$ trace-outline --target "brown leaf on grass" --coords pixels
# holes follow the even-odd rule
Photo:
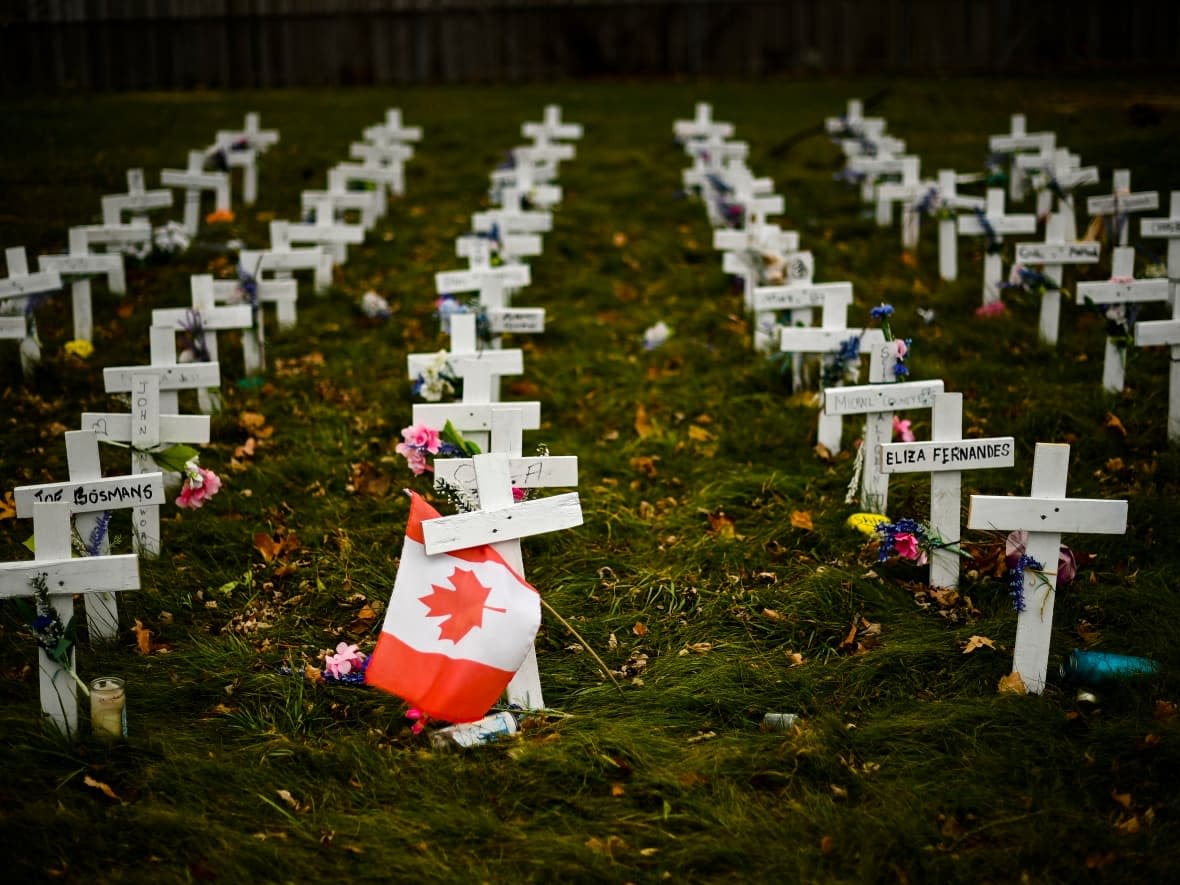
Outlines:
[[[792,527],[808,531],[814,530],[812,517],[809,511],[793,511],[790,515],[790,523]]]
[[[773,621],[782,621],[786,619],[776,610],[765,608],[762,611],[763,616]]]
[[[1100,631],[1087,621],[1083,619],[1077,622],[1075,626],[1075,631],[1080,639],[1089,647],[1097,643],[1101,637]]]
[[[277,537],[264,532],[256,532],[253,539],[255,547],[263,557],[265,563],[269,564],[276,559],[283,560],[288,555],[299,548],[299,540],[294,534],[281,531]]]
[[[1011,693],[1026,694],[1027,690],[1022,678],[1018,672],[1014,671],[1009,674],[1001,678],[998,685],[998,691],[1001,693]]]
[[[374,465],[368,462],[359,462],[350,465],[351,469],[350,482],[345,486],[347,490],[355,494],[376,498],[385,497],[392,487],[393,481],[392,477],[379,471]]]
[[[820,459],[826,463],[833,463],[835,459],[829,449],[822,443],[817,443],[814,448],[814,452]]]
[[[16,516],[16,510],[13,493],[11,490],[5,492],[2,499],[0,499],[0,520],[14,519]]]
[[[308,810],[308,806],[298,800],[286,789],[279,789],[275,792],[283,802],[290,808],[298,813],[302,813]]]
[[[260,413],[247,411],[239,413],[239,427],[251,435],[260,439],[268,439],[273,435],[274,429],[266,424],[266,417]]]
[[[719,537],[724,538],[731,539],[736,537],[736,530],[734,520],[723,512],[725,511],[719,511],[716,515],[710,514],[706,514],[708,520],[710,525],[710,531]]]
[[[1112,788],[1111,793],[1111,799],[1126,810],[1130,810],[1133,803],[1132,794],[1128,793],[1119,793],[1116,789]]]
[[[117,316],[121,319],[128,319],[134,314],[135,306],[131,301],[125,299],[120,301],[116,309]]]
[[[1115,852],[1094,852],[1086,856],[1085,863],[1087,869],[1102,869],[1115,861],[1116,857]]]
[[[256,447],[256,440],[252,435],[240,446],[236,447],[233,454],[233,458],[238,459],[245,459],[254,458]]]
[[[643,622],[636,622],[632,629],[633,634],[640,637],[644,636],[648,633],[648,629]]]
[[[1176,712],[1176,704],[1170,701],[1161,699],[1156,701],[1153,715],[1156,720],[1162,723],[1166,723],[1172,720]]]
[[[89,775],[85,775],[82,782],[87,786],[97,790],[110,799],[121,804],[124,802],[114,791],[110,786],[103,782],[97,780]]]
[[[822,855],[827,856],[831,855],[835,847],[835,841],[833,837],[829,835],[826,835],[821,838],[819,847]]]
[[[132,631],[136,638],[136,644],[138,653],[142,655],[149,655],[153,650],[153,644],[151,641],[151,631],[145,627],[139,619],[136,619]]]
[[[983,636],[973,635],[968,639],[963,648],[962,653],[969,654],[980,648],[985,647],[995,650],[994,640]]]
[[[508,385],[509,391],[516,397],[528,400],[538,399],[541,394],[541,389],[539,385],[532,381],[525,379],[515,381]]]
[[[1118,433],[1124,440],[1127,436],[1127,431],[1120,419],[1113,413],[1107,412],[1104,417],[1104,427]]]
[[[660,456],[635,456],[630,459],[630,466],[634,469],[649,477],[653,477],[657,475],[658,471],[656,464]]]
[[[784,653],[790,662],[790,667],[795,667],[802,666],[805,662],[804,656],[801,653],[788,650]]]
[[[611,785],[610,793],[612,797],[621,797],[626,793],[625,786],[621,783],[616,782]]]
[[[642,439],[651,435],[654,431],[654,427],[647,413],[645,406],[642,403],[637,406],[634,422],[634,428],[638,436]]]
[[[1131,816],[1117,823],[1114,828],[1121,835],[1132,835],[1138,833],[1141,828],[1141,820],[1136,816]]]
[[[879,637],[881,630],[880,624],[872,622],[862,616],[858,618],[854,618],[844,638],[837,648],[837,653],[857,655],[863,654],[879,644]]]
[[[703,427],[694,424],[689,426],[688,433],[689,439],[696,442],[707,442],[711,441],[715,438],[713,434]]]

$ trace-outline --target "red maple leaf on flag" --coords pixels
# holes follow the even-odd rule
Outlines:
[[[448,579],[451,586],[431,585],[433,592],[418,599],[429,608],[430,617],[445,615],[445,619],[439,625],[439,638],[459,643],[472,629],[482,627],[484,609],[505,614],[507,609],[487,606],[486,601],[492,589],[481,584],[473,571],[456,568]]]

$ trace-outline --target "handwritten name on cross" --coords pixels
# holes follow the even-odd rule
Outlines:
[[[161,184],[171,188],[184,189],[185,203],[182,226],[191,238],[198,233],[201,217],[201,199],[204,192],[209,191],[213,194],[215,212],[229,212],[231,207],[230,180],[227,172],[204,171],[206,155],[205,151],[189,151],[185,170],[161,169]]]
[[[1141,236],[1145,238],[1162,238],[1167,240],[1166,266],[1171,291],[1170,296],[1174,304],[1180,300],[1180,191],[1171,191],[1168,218],[1148,219],[1141,220]]]
[[[92,429],[65,432],[70,481],[20,486],[13,491],[18,519],[34,517],[36,505],[42,502],[60,503],[65,505],[73,519],[75,533],[87,548],[90,556],[109,555],[109,532],[104,528],[112,510],[148,506],[160,506],[164,501],[163,473],[156,473],[102,478],[97,434]],[[113,639],[118,633],[118,611],[116,599],[112,593],[97,591],[86,598],[85,605],[90,636],[94,638]]]
[[[722,268],[724,272],[738,276],[742,280],[743,302],[747,310],[756,311],[754,293],[766,274],[769,261],[780,263],[783,283],[810,283],[814,270],[814,258],[811,252],[799,250],[799,236],[797,232],[782,230],[778,225],[754,224],[741,229],[718,229],[714,231],[714,247],[722,251]],[[758,334],[769,330],[755,322],[755,349],[764,349],[766,343]],[[774,324],[772,315],[769,319],[771,328]]]
[[[145,220],[122,224],[83,225],[70,229],[72,234],[75,230],[81,232],[87,247],[101,247],[109,251],[113,248],[118,253],[127,248],[137,249],[150,248],[152,240],[152,226]]]
[[[480,510],[423,522],[426,555],[439,554],[487,543],[492,545],[511,567],[524,577],[520,538],[576,527],[584,522],[577,492],[515,503],[512,494],[510,458],[504,452],[476,455],[471,461],[480,503]],[[544,705],[538,668],[534,648],[508,685],[508,701],[525,709],[541,709]]]
[[[43,581],[48,590],[48,603],[57,613],[63,624],[68,624],[74,615],[74,594],[110,593],[140,588],[138,558],[132,554],[76,559],[72,557],[69,505],[65,503],[41,502],[34,505],[34,536],[37,553],[32,562],[0,563],[0,598],[33,597],[35,581]],[[38,648],[39,691],[42,713],[66,736],[76,735],[78,720],[76,684],[64,666],[54,661],[43,649]],[[75,656],[71,648],[68,661],[70,668],[74,668]]]
[[[82,413],[81,428],[94,430],[101,437],[131,445],[131,474],[155,473],[159,470],[152,457],[152,451],[178,443],[199,445],[208,443],[210,438],[210,418],[206,415],[184,415],[163,413],[161,409],[161,371],[171,367],[135,367],[140,373],[131,375],[125,389],[130,389],[132,401],[130,413]],[[133,516],[133,550],[147,556],[156,557],[161,549],[158,506],[136,507]],[[195,366],[206,373],[217,364],[189,364],[188,368]],[[123,387],[123,377],[112,378],[117,386]]]
[[[1066,497],[1069,445],[1038,443],[1035,450],[1030,498],[972,495],[967,528],[974,530],[1010,531],[1021,530],[1029,532],[1025,554],[1043,565],[1041,571],[1025,567],[1023,588],[1024,608],[1018,615],[1013,670],[1019,673],[1028,693],[1040,694],[1045,684],[1050,644],[1057,575],[1056,571],[1062,534],[1124,534],[1127,524],[1127,502],[1123,500],[1071,499]]]
[[[542,236],[535,234],[509,234],[499,233],[495,240],[476,234],[459,236],[455,241],[456,253],[459,257],[468,259],[471,267],[483,267],[491,265],[491,257],[493,253],[498,254],[505,264],[520,264],[522,258],[540,256],[543,250]]]
[[[1082,282],[1077,285],[1078,300],[1083,304],[1087,301],[1120,311],[1126,316],[1126,305],[1169,300],[1169,281],[1163,278],[1136,280],[1133,275],[1135,251],[1132,247],[1118,247],[1113,250],[1111,280],[1104,282]],[[1115,338],[1108,336],[1105,343],[1102,385],[1105,391],[1115,393],[1124,389],[1126,351]]]
[[[944,543],[957,547],[960,541],[961,471],[1013,467],[1015,459],[1015,440],[1011,437],[978,438],[966,440],[962,438],[962,393],[943,393],[935,394],[932,413],[932,442],[884,443],[879,448],[880,470],[885,474],[930,473],[930,528]],[[940,547],[929,555],[929,586],[957,588],[959,580],[959,554],[953,550]]]
[[[126,288],[123,254],[119,253],[102,254],[89,252],[88,236],[84,228],[75,227],[68,231],[68,253],[64,255],[42,255],[38,257],[38,267],[43,272],[55,271],[70,282],[75,339],[91,341],[93,337],[93,315],[91,277],[105,275],[109,291],[113,294],[125,294]]]
[[[1096,241],[1076,241],[1066,242],[1067,221],[1060,213],[1052,213],[1047,220],[1044,243],[1018,243],[1015,248],[1015,260],[1018,265],[1041,265],[1043,275],[1056,285],[1051,288],[1046,288],[1041,297],[1039,332],[1040,339],[1047,344],[1053,345],[1057,343],[1060,319],[1061,289],[1064,264],[1096,264],[1101,258],[1101,244]]]
[[[881,472],[876,454],[879,446],[892,440],[892,416],[898,411],[932,408],[935,394],[942,393],[944,385],[941,380],[889,382],[884,379],[892,377],[896,359],[896,349],[892,343],[878,338],[879,344],[870,352],[870,383],[866,385],[824,388],[821,410],[828,415],[842,415],[861,414],[866,416],[861,458],[863,464],[859,490],[859,500],[862,507],[877,513],[887,513],[889,474]]]
[[[994,153],[1009,155],[1013,158],[1009,165],[1009,198],[1014,204],[1024,199],[1024,179],[1015,161],[1015,156],[1023,152],[1032,151],[1040,153],[1047,153],[1054,150],[1056,143],[1056,133],[1046,131],[1028,133],[1025,114],[1012,114],[1010,120],[1010,132],[1003,134],[989,136],[989,150]]]
[[[1092,196],[1087,199],[1086,208],[1090,216],[1110,216],[1113,237],[1120,247],[1128,245],[1130,222],[1128,214],[1159,209],[1159,195],[1157,191],[1131,193],[1131,172],[1127,169],[1116,169],[1112,176],[1112,194],[1103,196]]]
[[[40,360],[40,348],[37,342],[35,322],[29,301],[32,297],[60,290],[63,284],[59,272],[53,271],[29,272],[26,255],[24,247],[11,247],[5,250],[8,277],[0,278],[0,314],[12,311],[18,312],[16,316],[0,316],[0,338],[21,340],[20,354],[23,371],[28,376]]]
[[[982,284],[982,297],[984,305],[1000,300],[1000,286],[1003,281],[1003,270],[1001,249],[1003,236],[1009,234],[1035,234],[1037,223],[1036,216],[1032,214],[1006,214],[1004,206],[1004,191],[998,188],[989,188],[986,193],[985,204],[982,216],[978,213],[960,216],[957,220],[957,231],[960,236],[985,236],[988,240],[985,250]]]
[[[551,211],[527,210],[523,208],[521,191],[515,187],[506,187],[501,192],[501,204],[499,208],[473,213],[472,218],[472,229],[478,233],[489,233],[495,228],[507,234],[524,233],[545,233],[552,229],[553,217]]]
[[[104,196],[101,201],[103,221],[105,225],[120,225],[124,223],[123,212],[132,212],[131,222],[145,222],[144,212],[171,207],[173,203],[173,195],[171,190],[146,190],[143,169],[127,169],[128,193]]]
[[[512,290],[530,284],[531,274],[529,266],[524,264],[438,272],[435,276],[436,290],[440,295],[476,291],[479,304],[486,314],[490,331],[497,335],[504,333],[540,333],[545,330],[545,308],[513,308],[508,306]],[[493,349],[499,349],[501,340],[497,337],[490,342]]]

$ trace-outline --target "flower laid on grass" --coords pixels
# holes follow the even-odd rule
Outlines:
[[[73,339],[63,346],[64,353],[83,359],[87,359],[94,353],[94,346],[90,341],[83,339]]]
[[[186,509],[198,509],[210,498],[214,496],[221,488],[221,480],[214,472],[199,466],[198,459],[194,456],[184,464],[182,471],[184,478],[181,490],[175,502],[178,507]]]
[[[975,309],[974,316],[982,318],[989,318],[1003,315],[1008,311],[1004,301],[998,300],[980,306]]]
[[[671,331],[667,325],[661,320],[646,329],[643,336],[645,350],[651,351],[663,345],[670,338]]]
[[[220,209],[207,214],[205,218],[205,222],[210,225],[219,224],[229,224],[234,222],[235,216],[231,210],[224,209]]]
[[[365,672],[369,658],[359,651],[357,645],[341,642],[336,646],[336,652],[326,654],[325,663],[322,674],[325,681],[357,685],[364,684]]]
[[[154,229],[153,234],[153,243],[155,251],[163,256],[172,256],[188,249],[190,242],[189,236],[180,223],[173,221]]]
[[[880,538],[878,561],[884,561],[892,555],[924,566],[928,561],[929,554],[936,550],[942,549],[949,550],[961,556],[967,555],[957,546],[957,542],[946,542],[926,524],[909,518],[903,518],[892,522],[882,521],[875,526],[875,532]]]
[[[461,380],[455,373],[448,361],[447,351],[439,351],[412,382],[412,394],[428,402],[440,402],[444,397],[458,395],[461,391]]]
[[[360,304],[361,312],[370,319],[388,319],[392,314],[388,301],[383,297],[371,289],[363,294]]]

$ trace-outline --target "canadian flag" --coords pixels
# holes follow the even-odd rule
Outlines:
[[[366,667],[366,683],[399,696],[431,717],[457,723],[478,720],[497,701],[530,649],[540,623],[540,600],[536,590],[508,565],[491,546],[486,545],[430,556],[425,553],[422,522],[439,517],[438,511],[413,492],[406,536],[393,591],[378,641]]]

